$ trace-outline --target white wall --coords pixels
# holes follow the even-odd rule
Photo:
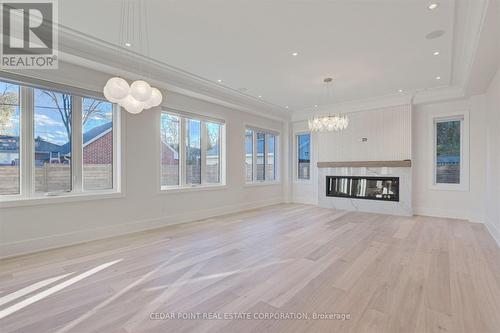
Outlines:
[[[125,196],[120,198],[38,205],[34,206],[0,208],[0,257],[4,257],[118,234],[177,223],[282,202],[283,198],[283,183],[276,185],[246,186],[244,174],[244,127],[249,124],[281,132],[280,149],[280,174],[284,175],[285,165],[283,157],[285,136],[283,122],[273,120],[227,108],[178,94],[166,92],[164,105],[210,116],[225,119],[227,126],[227,187],[215,190],[190,190],[180,193],[159,193],[157,118],[159,110],[146,110],[137,116],[123,112],[123,126],[124,182]],[[67,64],[60,64],[60,71],[38,71],[38,77],[44,78],[100,92],[109,75]]]
[[[462,99],[449,102],[436,103],[413,106],[411,125],[412,130],[395,131],[385,127],[389,140],[384,139],[385,135],[380,136],[376,133],[384,130],[383,122],[384,112],[373,111],[359,112],[356,120],[351,116],[351,124],[356,130],[340,139],[341,135],[324,133],[312,135],[312,183],[294,182],[293,187],[293,200],[299,202],[317,204],[317,191],[318,187],[316,161],[332,161],[352,159],[379,160],[400,159],[411,158],[413,175],[413,209],[415,214],[449,217],[466,219],[477,222],[483,222],[485,217],[486,149],[486,95],[478,95],[467,99]],[[468,110],[470,117],[470,175],[468,191],[446,191],[432,189],[432,128],[429,121],[431,115]],[[403,115],[396,118],[388,111],[389,118],[393,117],[388,123],[396,126],[406,126],[409,122]],[[366,151],[360,148],[361,143],[355,138],[365,136],[374,143]],[[307,130],[307,123],[303,121],[294,123],[292,127],[294,132]],[[491,135],[495,135],[498,143],[498,124],[492,124]],[[392,154],[378,153],[385,149],[393,149]],[[365,129],[375,124],[376,130]],[[340,144],[344,145],[340,151],[335,146]],[[407,148],[407,142],[411,142],[412,148]],[[380,118],[376,122],[371,116]]]
[[[478,95],[470,98],[447,102],[419,105],[415,107],[413,114],[413,204],[414,214],[449,217],[466,219],[477,222],[483,222],[485,210],[484,200],[486,160],[485,149],[486,139],[485,128],[486,124],[485,95]],[[433,137],[432,116],[464,111],[469,111],[470,122],[469,127],[469,159],[470,163],[469,170],[469,190],[464,191],[437,190],[432,188],[433,155]]]
[[[409,104],[378,109],[354,112],[349,114],[350,123],[347,129],[337,132],[322,132],[318,133],[318,158],[320,162],[345,161],[373,161],[400,160],[411,159],[411,107]],[[366,138],[367,142],[362,142],[362,138]]]
[[[293,184],[293,201],[303,203],[318,204],[318,173],[317,162],[373,160],[398,160],[411,159],[411,106],[407,104],[392,107],[360,111],[349,114],[350,124],[346,130],[339,132],[329,132],[311,133],[311,181],[297,180],[296,161],[296,149],[295,134],[308,131],[307,121],[297,121],[292,124],[292,131],[294,135]],[[360,140],[364,137],[368,138],[365,143]]]
[[[486,105],[487,109],[486,120],[486,185],[486,225],[497,242],[500,247],[500,67],[486,94]]]

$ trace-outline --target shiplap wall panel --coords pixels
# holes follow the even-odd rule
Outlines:
[[[352,161],[371,161],[400,160],[411,159],[411,130],[412,112],[410,103],[403,105],[374,110],[362,111],[349,114],[350,123],[346,130],[338,132],[321,132],[317,134],[318,138],[318,161],[323,162]],[[361,142],[364,137],[368,139],[366,142]]]

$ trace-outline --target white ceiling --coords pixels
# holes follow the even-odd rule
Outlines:
[[[461,36],[453,36],[457,26],[455,19],[455,0],[437,0],[439,8],[430,12],[427,0],[351,0],[339,1],[299,0],[248,1],[230,0],[190,0],[151,0],[147,2],[149,38],[149,53],[144,49],[136,36],[129,38],[135,51],[214,82],[222,78],[222,85],[235,89],[246,88],[245,94],[262,97],[264,101],[296,111],[312,110],[315,104],[322,105],[398,94],[398,88],[408,91],[449,85],[452,80],[453,46]],[[59,18],[62,25],[110,43],[120,45],[125,41],[119,37],[122,0],[65,0],[59,2]],[[334,78],[334,96],[327,98],[322,79],[330,76]],[[444,30],[445,34],[440,38],[429,40],[424,37],[433,30]],[[295,51],[299,53],[296,58],[290,54]],[[139,31],[136,21],[134,31]],[[437,49],[439,56],[432,55]]]

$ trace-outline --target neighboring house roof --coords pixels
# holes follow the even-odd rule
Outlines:
[[[61,152],[61,146],[44,140],[36,137],[35,142],[35,152]]]
[[[5,152],[5,151],[12,152],[17,152],[19,149],[19,138],[14,136],[2,135],[0,135],[0,151]]]
[[[71,149],[71,142],[67,142],[61,146],[44,140],[40,138],[35,138],[35,152],[58,152],[64,155],[70,153]],[[112,130],[112,122],[109,122],[96,127],[95,127],[88,131],[83,134],[83,147],[98,139],[108,133]],[[19,137],[16,136],[0,135],[0,152],[19,152]]]
[[[174,157],[175,160],[178,160],[179,158],[177,151],[174,150],[174,148],[172,148],[169,144],[162,140],[163,145],[169,149],[172,153]]]
[[[19,150],[19,137],[15,136],[0,135],[0,152],[4,152],[17,153]],[[40,138],[35,138],[35,152],[60,152],[62,146],[56,145],[58,144],[51,143]]]
[[[206,152],[208,157],[213,156],[219,156],[220,148],[219,144],[217,144],[211,148]],[[200,148],[192,147],[188,147],[189,152],[191,156],[200,156]],[[178,159],[178,154],[170,145],[163,141],[161,142],[172,151],[174,158],[174,159]]]
[[[83,134],[83,147],[93,142],[103,136],[112,131],[112,122],[109,122],[96,127],[95,127],[84,133]],[[66,155],[70,153],[71,149],[71,142],[68,142],[61,146],[61,150],[60,151],[61,153]]]

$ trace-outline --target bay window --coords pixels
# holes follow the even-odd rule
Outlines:
[[[224,150],[224,134],[225,126],[223,121],[196,115],[163,111],[161,115],[160,127],[161,165],[161,186],[162,190],[215,185],[223,185],[225,181],[224,170],[225,165]]]
[[[97,96],[87,96],[69,93],[73,88],[52,84],[58,89],[53,89],[50,83],[48,87],[31,82],[0,80],[0,201],[92,193],[115,192],[119,190],[116,164],[118,151],[117,138],[117,128],[119,116],[117,106]]]

